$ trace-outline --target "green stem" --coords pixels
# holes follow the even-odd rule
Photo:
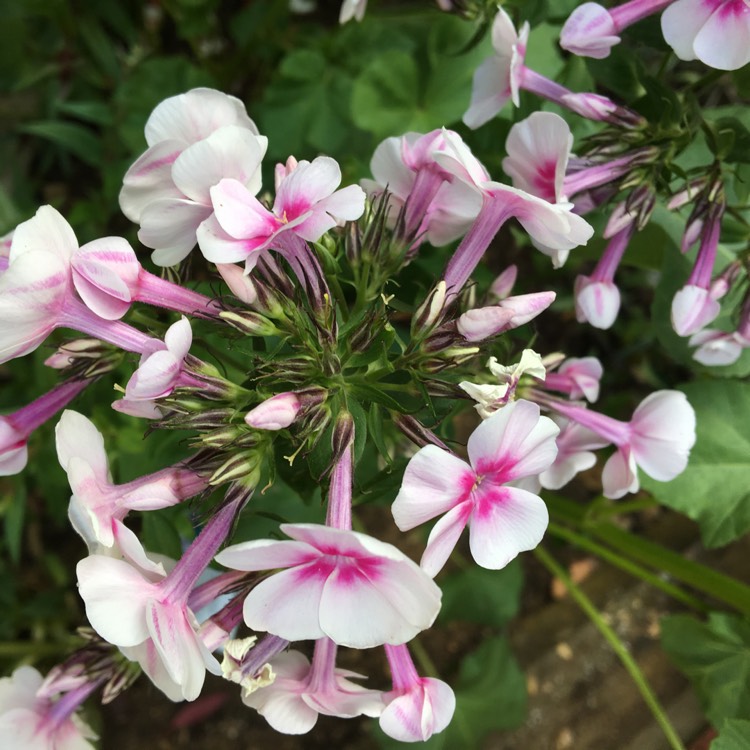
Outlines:
[[[728,605],[746,615],[750,615],[750,588],[739,581],[686,558],[682,555],[660,545],[623,530],[609,522],[591,522],[586,519],[586,509],[560,497],[549,496],[545,498],[551,514],[555,520],[564,522],[594,536],[619,552],[643,565],[668,574],[679,581]]]
[[[587,596],[571,579],[563,567],[559,565],[549,553],[541,547],[537,547],[534,551],[536,557],[552,574],[563,582],[572,597],[609,644],[628,672],[663,732],[673,750],[686,750],[675,731],[642,672],[624,644]]]
[[[647,583],[662,591],[673,598],[700,612],[706,612],[710,609],[703,602],[671,583],[662,579],[657,575],[635,563],[615,553],[611,550],[581,535],[551,521],[548,527],[549,533],[593,554],[614,566]]]
[[[416,638],[409,642],[409,648],[415,656],[421,668],[422,675],[436,677],[440,674],[439,673],[435,665],[424,647],[419,640]]]

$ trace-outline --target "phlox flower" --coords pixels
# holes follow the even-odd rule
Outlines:
[[[44,680],[41,674],[32,666],[23,666],[16,669],[10,677],[0,679],[0,747],[17,750],[94,750],[95,746],[88,740],[96,740],[97,736],[87,724],[76,714],[76,710],[95,686],[84,685],[81,689],[64,695],[55,701],[45,695],[43,690]]]
[[[91,625],[102,638],[119,647],[128,658],[138,661],[155,684],[172,700],[194,700],[200,693],[204,682],[206,669],[215,674],[221,674],[221,667],[204,643],[199,632],[199,625],[188,602],[192,591],[231,529],[238,507],[237,502],[227,502],[208,522],[171,571],[166,574],[163,566],[149,559],[135,537],[126,530],[123,537],[127,542],[124,560],[96,553],[78,562],[77,570],[79,593],[84,602],[87,616]],[[245,497],[239,499],[244,505]]]
[[[509,404],[482,422],[471,435],[468,442],[469,463],[434,445],[428,445],[418,451],[407,466],[401,487],[391,509],[397,526],[404,532],[444,513],[431,532],[421,562],[423,569],[433,576],[443,567],[465,526],[469,526],[471,555],[480,566],[491,569],[503,568],[522,551],[532,549],[538,545],[548,524],[548,512],[541,498],[530,492],[510,486],[510,482],[538,474],[550,466],[557,452],[555,438],[559,429],[549,418],[540,416],[539,406],[530,402],[521,400]]]
[[[665,39],[680,59],[687,60],[698,59],[708,66],[722,70],[737,70],[750,62],[750,6],[746,0],[677,0],[664,11],[661,20],[662,31]]]
[[[209,189],[225,177],[239,180],[254,196],[261,188],[261,162],[267,147],[267,139],[259,134],[253,121],[249,118],[241,101],[216,90],[198,88],[162,101],[154,110],[146,123],[145,132],[148,149],[127,171],[120,195],[120,206],[125,215],[140,226],[139,239],[146,246],[155,249],[151,259],[160,266],[174,265],[187,256],[195,244],[197,227],[213,212]]]
[[[151,338],[124,323],[102,319],[82,303],[75,292],[70,261],[79,248],[74,232],[66,220],[52,206],[42,206],[35,216],[15,228],[7,267],[0,275],[0,320],[4,321],[0,329],[0,363],[24,355],[36,349],[53,329],[66,326],[114,344],[128,351],[140,351]]]
[[[433,735],[443,731],[451,721],[456,706],[455,696],[449,685],[439,679],[419,676],[405,645],[399,646],[385,646],[393,681],[393,690],[382,695],[386,705],[379,719],[381,729],[389,736],[401,742],[425,742]]]
[[[280,529],[294,541],[255,540],[226,547],[216,558],[219,563],[238,570],[253,571],[287,568],[261,581],[248,595],[244,604],[244,619],[249,628],[258,631],[266,631],[291,641],[329,637],[337,644],[357,648],[368,648],[386,643],[397,644],[404,643],[432,624],[439,610],[441,591],[420,568],[396,548],[360,533],[310,524],[283,524]]]
[[[357,21],[362,21],[366,12],[367,0],[343,0],[340,11],[339,18],[339,23],[343,24],[353,19]]]
[[[25,468],[28,458],[27,442],[33,432],[67,405],[85,388],[90,384],[91,380],[72,380],[63,383],[24,407],[9,415],[0,416],[0,476],[7,476],[17,474]]]
[[[619,32],[640,20],[661,10],[674,0],[631,0],[623,4],[608,9],[595,2],[586,2],[576,8],[568,18],[561,31],[560,46],[574,54],[599,59],[608,57],[612,46],[620,42]]]
[[[328,157],[318,157],[311,162],[303,160],[280,181],[272,209],[268,210],[245,185],[234,179],[222,180],[210,190],[214,214],[198,227],[198,240],[201,251],[208,260],[217,263],[230,263],[245,260],[246,272],[252,271],[262,250],[273,246],[275,240],[285,232],[291,232],[304,240],[315,242],[328,230],[347,221],[355,220],[363,214],[365,197],[361,187],[352,185],[336,190],[341,181],[341,171],[336,161]]]
[[[134,416],[155,419],[162,415],[155,403],[156,399],[166,397],[183,381],[188,385],[191,381],[183,372],[184,362],[192,343],[192,331],[188,319],[183,316],[181,320],[171,325],[165,334],[164,342],[153,338],[142,354],[139,366],[129,380],[125,388],[125,396],[111,405],[118,411]]]
[[[587,357],[583,358],[565,358],[554,372],[547,372],[544,381],[544,388],[564,393],[574,400],[584,398],[592,403],[598,399],[603,368],[601,362],[595,357]]]
[[[638,468],[657,481],[670,481],[685,470],[691,448],[695,442],[695,413],[684,394],[677,391],[664,390],[653,393],[640,403],[629,422],[623,422],[580,406],[558,401],[550,402],[546,404],[556,412],[586,428],[617,447],[617,451],[609,458],[604,467],[602,478],[604,496],[615,499],[639,489]]]
[[[560,432],[556,439],[556,443],[558,451],[554,461],[549,468],[539,474],[540,485],[547,489],[560,489],[571,481],[575,475],[594,466],[596,462],[596,456],[592,451],[605,447],[609,442],[592,431],[577,423],[555,415],[552,420],[560,427]]]
[[[103,437],[90,420],[75,411],[66,409],[56,427],[56,443],[58,459],[66,472],[73,493],[69,508],[69,515],[72,525],[88,544],[91,551],[100,551],[100,547],[112,547],[115,542],[113,522],[123,520],[131,510],[147,511],[171,506],[197,494],[207,487],[205,480],[187,468],[171,467],[122,485],[114,485],[111,480]]]
[[[243,696],[243,702],[258,711],[275,730],[287,734],[303,734],[308,732],[316,725],[319,714],[347,718],[362,715],[373,717],[379,716],[383,709],[383,700],[379,691],[367,689],[353,682],[349,678],[362,678],[359,674],[335,667],[336,645],[329,639],[325,638],[316,642],[312,665],[300,652],[290,651],[277,656],[268,663],[275,676],[272,683]]]
[[[362,184],[368,194],[377,195],[387,188],[391,208],[389,216],[392,222],[400,210],[405,207],[405,236],[416,236],[418,241],[423,235],[433,246],[442,246],[462,236],[476,218],[482,206],[481,196],[462,180],[456,178],[436,161],[435,154],[450,149],[463,157],[463,167],[478,181],[490,180],[488,172],[473,155],[457,133],[444,129],[424,134],[411,132],[399,137],[386,138],[375,150],[370,165],[374,180],[363,180]]]

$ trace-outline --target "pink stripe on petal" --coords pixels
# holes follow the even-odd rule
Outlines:
[[[305,564],[318,558],[320,554],[317,549],[303,542],[277,541],[264,539],[236,544],[225,548],[215,558],[221,565],[238,570],[249,571],[256,571],[280,568],[285,568]]]

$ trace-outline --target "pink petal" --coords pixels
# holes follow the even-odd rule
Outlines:
[[[612,282],[595,281],[586,277],[579,276],[576,282],[576,294],[575,299],[576,317],[579,322],[587,322],[596,328],[606,330],[614,324],[620,308],[620,295],[618,287]]]
[[[566,122],[556,114],[544,112],[536,112],[524,120],[513,125],[506,140],[506,150],[508,155],[503,161],[503,170],[512,178],[514,186],[553,203],[564,200],[563,181],[573,143],[573,137]]]
[[[539,473],[548,467],[553,461],[557,452],[555,441],[559,429],[548,417],[541,417],[538,405],[520,400],[506,406],[483,421],[469,438],[467,449],[472,465],[478,474],[496,474],[492,481],[502,483],[521,477]]]
[[[283,693],[276,691],[257,709],[259,714],[263,716],[273,729],[284,734],[294,735],[307,734],[315,725],[318,718],[318,712],[305,703],[301,695],[296,693]],[[244,702],[252,706],[251,700],[256,696],[261,697],[268,688],[264,688],[244,698]]]
[[[504,487],[480,495],[469,522],[470,538],[470,548],[474,559],[480,566],[490,569],[499,569],[504,567],[521,552],[533,549],[539,544],[550,521],[545,503],[538,496],[527,491],[512,487]]]
[[[197,238],[201,253],[207,260],[219,264],[232,263],[238,261],[244,261],[253,268],[257,259],[257,255],[267,244],[268,237],[264,235],[251,239],[236,239],[223,230],[215,215],[211,215],[208,219],[201,223],[197,230]]]
[[[636,492],[639,488],[636,462],[629,448],[619,449],[609,458],[604,467],[602,474],[603,495],[611,499],[618,499],[628,493]]]
[[[446,728],[450,722],[455,711],[456,700],[453,691],[445,682],[432,678],[423,678],[412,690],[393,699],[387,706],[381,715],[379,721],[381,729],[389,736],[401,742],[423,742]]]
[[[244,105],[239,99],[209,88],[196,88],[186,93],[165,99],[154,109],[145,126],[146,141],[150,147],[161,141],[174,139],[189,144],[207,137],[221,126],[237,125],[257,134],[258,130],[253,122],[247,115]]]
[[[137,292],[138,278],[141,267],[130,244],[124,238],[114,237],[107,237],[88,243],[80,248],[74,255],[71,262],[74,286],[86,305],[100,317],[110,320],[118,319],[127,311],[134,296]]]
[[[276,216],[285,215],[288,220],[296,218],[307,211],[318,202],[332,195],[341,181],[341,173],[338,163],[330,157],[318,157],[311,162],[301,161],[295,170],[290,173],[282,182],[276,194],[273,211]]]
[[[586,2],[575,9],[565,23],[560,35],[560,46],[576,55],[600,59],[608,57],[611,47],[620,42],[615,24],[608,11],[598,3]]]
[[[171,352],[165,350],[156,352],[143,361],[137,370],[131,377],[126,386],[125,392],[127,399],[136,400],[149,400],[168,395],[172,392],[182,368],[182,362],[176,359]]]
[[[28,448],[25,442],[23,444],[13,449],[7,450],[0,455],[0,476],[10,476],[18,474],[26,467],[28,460]]]
[[[182,686],[175,682],[170,675],[152,639],[150,638],[134,647],[119,648],[129,660],[139,662],[143,670],[155,686],[166,695],[168,699],[174,702],[182,702],[184,698]]]
[[[412,458],[406,468],[400,490],[392,506],[392,513],[397,526],[402,532],[411,529],[449,510],[466,499],[476,481],[476,477],[470,466],[457,457],[435,446],[429,445],[419,450]]]
[[[671,319],[674,330],[681,336],[688,336],[697,332],[710,323],[718,316],[721,310],[720,302],[711,297],[709,290],[692,284],[688,284],[680,289],[674,296],[671,309]]]
[[[356,648],[368,648],[386,643],[394,645],[405,643],[421,631],[431,626],[440,608],[441,592],[431,579],[413,562],[405,558],[401,561],[371,560],[362,562],[340,563],[325,582],[320,603],[320,626],[329,638],[340,645]]]
[[[250,192],[244,185],[234,179],[226,179],[219,182],[216,186],[212,187],[210,193],[216,219],[221,227],[230,237],[238,240],[267,239],[285,224],[264,207]]]
[[[377,146],[370,163],[370,168],[373,175],[380,188],[386,188],[394,195],[404,201],[409,195],[415,179],[415,173],[410,170],[403,161],[401,143],[402,139],[419,135],[410,133],[404,136],[387,138]]]

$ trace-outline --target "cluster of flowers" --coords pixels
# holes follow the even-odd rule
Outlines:
[[[520,90],[524,89],[590,119],[620,125],[630,131],[623,147],[618,147],[614,138],[581,158],[572,155],[573,140],[566,122],[553,114],[540,112],[513,126],[506,143],[507,157],[502,164],[515,186],[554,203],[570,203],[577,214],[583,215],[626,193],[614,206],[603,235],[609,242],[591,274],[578,276],[575,285],[576,318],[603,330],[610,327],[617,317],[622,299],[613,278],[634,233],[648,223],[656,202],[656,189],[647,176],[660,166],[662,157],[647,123],[637,114],[598,94],[574,93],[525,66],[524,59],[530,30],[526,23],[518,34],[508,14],[500,7],[491,28],[495,55],[484,62],[475,73],[471,104],[463,119],[470,128],[477,128],[495,116],[510,99],[518,106]],[[670,210],[692,204],[682,243],[683,254],[699,243],[696,260],[687,281],[672,300],[672,326],[680,336],[690,336],[689,345],[697,347],[693,357],[704,365],[732,365],[750,344],[750,295],[745,291],[736,328],[730,332],[707,328],[721,313],[720,298],[747,283],[740,262],[732,262],[714,276],[723,214],[727,207],[720,163],[708,167],[706,176],[691,181],[668,202]],[[669,6],[661,17],[665,38],[682,60],[699,59],[715,68],[734,70],[750,62],[747,40],[750,33],[750,8],[744,0],[677,0],[635,0],[608,10],[595,3],[585,3],[576,9],[561,31],[560,46],[576,55],[606,57],[622,29]]]
[[[123,238],[103,238],[81,246],[61,214],[47,206],[16,229],[0,256],[0,362],[35,350],[55,327],[73,329],[91,337],[66,343],[46,361],[70,375],[59,387],[0,421],[0,471],[6,475],[23,470],[32,431],[67,407],[90,382],[114,368],[128,351],[142,357],[114,408],[165,428],[193,430],[194,456],[123,485],[112,483],[102,435],[85,416],[67,409],[57,425],[57,453],[72,489],[69,518],[90,552],[77,566],[78,584],[90,624],[112,651],[87,648],[43,679],[26,666],[0,683],[0,745],[11,747],[90,749],[91,732],[75,714],[85,699],[101,685],[108,699],[127,684],[128,663],[135,663],[172,700],[194,700],[201,692],[207,670],[241,685],[243,700],[282,733],[309,732],[320,713],[342,717],[378,716],[384,732],[402,741],[420,741],[448,726],[456,701],[447,683],[417,673],[406,644],[436,620],[442,595],[434,580],[468,524],[471,553],[480,565],[496,570],[541,541],[549,519],[538,488],[560,486],[595,461],[592,450],[614,444],[603,478],[606,495],[617,498],[638,488],[637,466],[656,479],[668,480],[684,469],[695,435],[694,413],[682,394],[669,391],[649,395],[627,424],[588,410],[577,399],[595,400],[603,368],[594,360],[541,359],[530,351],[512,368],[490,363],[499,385],[461,383],[484,419],[468,440],[468,463],[410,414],[393,412],[393,423],[420,448],[408,464],[391,512],[398,527],[406,531],[438,516],[419,566],[391,545],[351,529],[356,433],[345,397],[365,377],[372,393],[380,383],[378,369],[354,364],[343,378],[347,357],[373,349],[372,338],[390,326],[381,272],[396,273],[428,242],[438,246],[462,238],[440,279],[413,313],[409,346],[387,357],[419,379],[431,396],[462,393],[438,373],[468,374],[460,367],[480,353],[480,344],[529,321],[552,303],[553,292],[513,295],[514,268],[494,283],[488,305],[476,306],[464,288],[500,226],[514,217],[556,266],[594,231],[566,199],[565,157],[530,139],[524,146],[532,160],[508,158],[506,167],[516,186],[495,182],[457,134],[446,130],[387,139],[373,154],[373,179],[360,186],[340,188],[340,167],[328,156],[276,166],[274,200],[257,199],[266,143],[237,98],[201,88],[162,102],[145,125],[148,149],[126,173],[119,202],[158,266],[172,266],[188,256],[196,244],[232,292],[210,298],[145,271]],[[328,435],[326,524],[282,523],[286,539],[230,543],[235,521],[252,497],[277,435],[308,450]],[[268,394],[225,380],[216,368],[192,354],[191,317],[218,328],[292,343],[256,382],[293,383],[294,389]],[[211,494],[220,487],[224,494],[178,562],[147,552],[125,521],[131,511],[148,512]],[[367,689],[352,680],[361,676],[335,666],[339,647],[362,649],[383,646],[392,672],[392,690]],[[352,321],[319,260],[326,247],[356,269],[371,264],[358,289],[361,324]],[[136,301],[179,313],[162,341],[120,320]],[[550,115],[517,126],[511,145],[539,126],[556,133],[562,121]],[[307,639],[315,642],[312,661],[287,646]],[[575,173],[579,185],[599,184],[597,167]],[[242,623],[263,637],[234,638]]]

